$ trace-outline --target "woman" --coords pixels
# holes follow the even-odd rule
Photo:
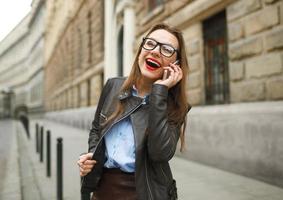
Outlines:
[[[80,156],[78,163],[80,167],[80,174],[83,178],[81,191],[84,195],[93,192],[92,199],[107,200],[170,200],[177,199],[177,189],[168,162],[174,155],[179,137],[181,141],[181,150],[184,146],[184,134],[186,119],[186,115],[189,110],[185,92],[188,67],[183,37],[180,31],[165,24],[158,24],[153,27],[143,39],[139,48],[129,77],[109,79],[104,87],[99,101],[89,137],[89,153]]]

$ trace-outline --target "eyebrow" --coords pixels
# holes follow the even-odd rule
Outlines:
[[[175,46],[169,43],[165,43],[161,42],[156,39],[152,37],[145,37],[151,39],[152,39],[158,42],[159,43],[166,45],[168,45],[174,48],[174,49],[178,49],[178,47],[173,47]]]

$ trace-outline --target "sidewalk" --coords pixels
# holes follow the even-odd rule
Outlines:
[[[18,147],[16,127],[16,122],[12,120],[2,120],[0,123],[0,154],[1,152],[0,159],[0,200],[17,200],[21,199],[21,188],[19,167],[18,156]]]
[[[33,200],[37,200],[46,199],[51,200],[56,199],[56,138],[61,137],[63,138],[63,191],[65,200],[80,200],[80,179],[76,162],[80,153],[87,151],[87,147],[88,131],[67,126],[48,121],[30,121],[30,126],[31,140],[27,139],[25,134],[21,133],[18,134],[18,139],[21,155],[20,163],[22,178],[22,191],[24,199]],[[177,183],[179,199],[182,200],[270,200],[282,200],[283,193],[283,189],[261,182],[255,180],[216,169],[185,160],[175,156],[171,161],[172,170]],[[51,178],[46,178],[46,155],[44,151],[44,162],[42,163],[39,162],[39,154],[36,153],[35,146],[35,123],[37,122],[40,126],[44,125],[45,133],[48,128],[51,132],[52,165]],[[17,124],[17,128],[23,130],[21,124]],[[46,149],[46,141],[44,141],[44,150]],[[43,138],[46,139],[46,133]]]

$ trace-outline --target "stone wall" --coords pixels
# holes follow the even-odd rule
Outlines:
[[[195,23],[195,24],[188,27],[183,30],[184,38],[186,42],[186,46],[187,52],[188,57],[187,57],[189,64],[189,71],[187,88],[188,92],[188,99],[191,105],[204,104],[205,100],[204,85],[205,82],[204,77],[204,67],[203,48],[202,27],[201,23]]]
[[[232,172],[247,176],[276,185],[283,187],[283,148],[282,144],[283,140],[283,136],[282,132],[283,128],[283,101],[276,102],[241,103],[235,104],[217,106],[203,107],[193,107],[188,116],[188,121],[186,135],[186,149],[182,154],[177,150],[178,155],[191,160]]]
[[[45,90],[46,98],[46,107],[48,111],[57,110],[95,105],[102,86],[101,76],[102,70],[104,50],[103,49],[103,31],[104,27],[103,22],[103,1],[99,1],[85,0],[86,1],[73,2],[65,14],[57,14],[53,9],[49,10],[49,20],[50,24],[60,16],[66,17],[64,19],[60,19],[61,23],[57,22],[59,27],[54,25],[50,27],[51,31],[47,31],[46,42],[51,42],[55,40],[54,47],[50,47],[46,46],[47,51],[46,56],[47,57],[45,82],[46,86]],[[49,7],[56,7],[60,11],[64,11],[66,5],[53,2]],[[93,80],[98,80],[94,84]],[[51,48],[53,51],[49,52]]]
[[[175,1],[169,0],[149,13],[145,1],[141,1],[136,5],[137,27],[136,26],[137,33],[136,46],[138,46],[141,37],[152,25],[158,22],[163,21],[167,22],[180,28],[184,34],[190,67],[190,71],[187,88],[188,90],[188,97],[192,105],[201,105],[206,104],[205,99],[205,83],[202,23],[205,20],[221,11],[226,10],[226,14],[228,35],[228,44],[229,50],[228,55],[229,71],[230,103],[278,100],[283,99],[283,90],[280,90],[283,84],[283,58],[282,54],[283,40],[283,0],[253,0],[249,1],[241,0],[230,0],[220,1],[216,0],[206,1],[202,0],[192,1]]]
[[[231,102],[256,101],[263,101],[283,99],[283,90],[281,89],[283,85],[283,53],[282,49],[283,45],[283,23],[282,19],[283,11],[282,9],[283,1],[262,0],[254,0],[248,1],[240,0],[228,6],[227,11],[229,46],[229,61]]]

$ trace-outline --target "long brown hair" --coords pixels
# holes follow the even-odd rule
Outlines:
[[[156,30],[162,29],[167,31],[172,34],[178,39],[179,47],[177,59],[178,59],[183,73],[183,77],[176,85],[169,89],[168,96],[168,117],[169,121],[181,126],[181,135],[180,133],[181,146],[180,151],[184,150],[185,144],[185,136],[184,138],[186,123],[186,115],[188,111],[189,106],[186,95],[186,83],[188,72],[188,63],[186,55],[185,45],[183,37],[181,31],[168,25],[163,23],[160,23],[153,26],[149,31],[146,36],[147,36]],[[141,73],[138,62],[139,56],[142,49],[142,45],[140,45],[134,60],[130,74],[122,85],[121,92],[130,91],[133,85],[137,85],[137,81],[141,77]],[[123,113],[124,107],[124,101],[118,101],[116,111],[111,115],[106,123],[111,121]]]

